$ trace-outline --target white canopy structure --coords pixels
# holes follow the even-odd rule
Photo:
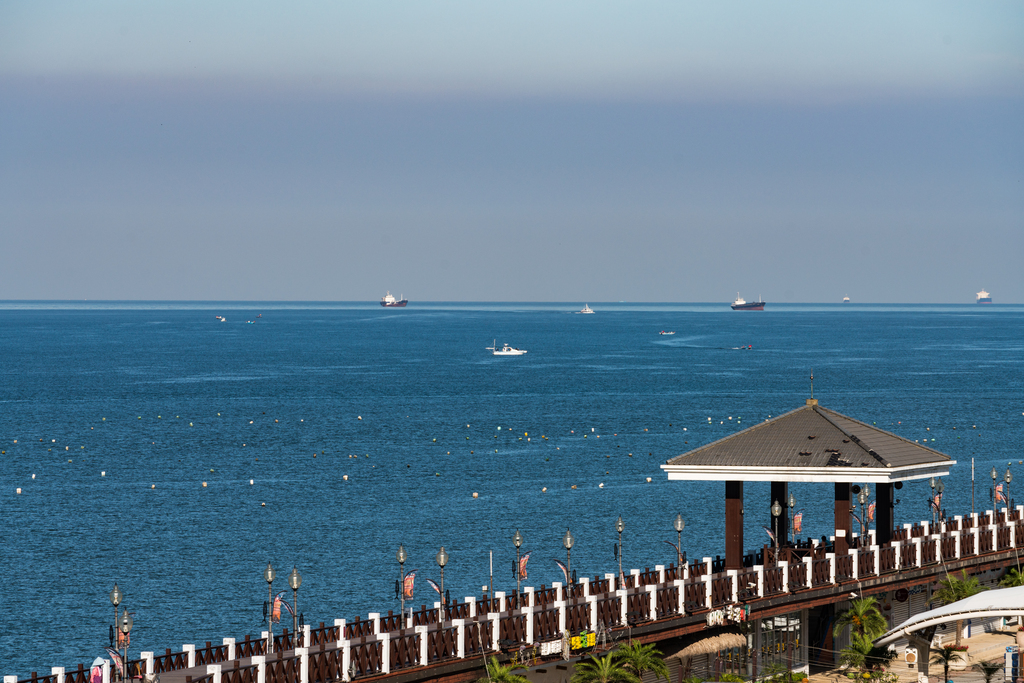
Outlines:
[[[960,620],[999,617],[1013,617],[1024,616],[1024,586],[984,591],[965,599],[916,615],[888,632],[876,641],[876,645],[885,646],[916,632],[939,624],[953,622]]]

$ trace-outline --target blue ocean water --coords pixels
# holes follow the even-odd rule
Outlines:
[[[309,624],[394,609],[395,551],[401,542],[409,553],[406,570],[418,570],[415,606],[436,599],[423,579],[440,577],[433,557],[442,544],[451,555],[444,579],[453,596],[477,595],[488,580],[491,551],[496,589],[514,590],[512,534],[522,529],[532,586],[560,580],[561,536],[572,528],[574,568],[587,576],[613,571],[614,519],[623,516],[624,565],[639,568],[671,561],[675,514],[687,520],[682,542],[690,558],[722,554],[723,484],[668,482],[658,466],[670,457],[801,405],[810,394],[810,371],[821,405],[929,445],[957,459],[944,499],[951,514],[971,510],[971,457],[978,467],[977,509],[987,508],[989,471],[993,466],[1023,474],[1024,396],[1024,306],[948,306],[770,305],[765,312],[733,312],[724,305],[595,304],[593,317],[572,314],[583,304],[412,304],[404,310],[385,310],[374,304],[100,303],[0,303],[0,504],[2,511],[0,584],[5,606],[0,617],[0,674],[21,676],[90,661],[105,647],[112,610],[107,595],[116,580],[134,617],[133,653],[260,633],[266,586],[261,573],[269,560],[279,570],[278,591],[293,564],[304,576],[298,604]],[[830,534],[832,490],[811,484],[792,486],[809,535]],[[747,485],[746,541],[750,549],[766,541],[767,485]],[[895,516],[900,523],[927,518],[926,482],[903,488]],[[522,357],[494,358],[484,349],[495,339],[529,350]]]

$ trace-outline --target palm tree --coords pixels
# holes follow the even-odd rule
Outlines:
[[[615,660],[639,679],[640,679],[645,671],[650,671],[658,678],[664,678],[667,682],[669,679],[669,670],[662,658],[662,654],[653,644],[645,645],[637,641],[632,641],[629,645],[624,644],[614,651]]]
[[[1018,568],[1014,569],[1010,569],[999,581],[999,585],[1005,587],[1013,587],[1024,586],[1024,573]]]
[[[840,663],[866,671],[882,669],[886,668],[896,656],[896,652],[885,647],[876,646],[871,638],[855,632],[851,636],[851,643],[849,647],[843,649],[840,654]]]
[[[878,609],[876,597],[864,597],[853,600],[849,609],[841,613],[835,622],[834,635],[838,636],[847,626],[851,627],[853,633],[873,639],[885,633],[887,629],[887,622]]]
[[[997,661],[995,662],[982,662],[974,664],[972,668],[977,672],[983,675],[985,683],[992,683],[992,679],[1004,669],[1004,664]]]
[[[500,683],[529,683],[528,679],[524,676],[514,674],[513,670],[518,667],[502,665],[494,655],[487,661],[486,668],[487,675],[477,680],[481,682]]]
[[[955,574],[950,574],[944,579],[940,581],[941,588],[933,594],[933,598],[945,605],[964,599],[987,589],[981,585],[976,577],[969,577],[966,570],[963,570],[960,577]],[[963,628],[963,619],[957,621],[957,626],[955,642],[956,647],[960,645]]]
[[[639,683],[640,679],[615,660],[613,652],[602,658],[592,657],[590,661],[576,664],[574,673],[571,679],[571,683]]]
[[[937,665],[943,665],[944,673],[943,683],[949,682],[949,670],[950,664],[962,661],[965,661],[960,650],[958,650],[956,645],[947,645],[933,651],[931,659],[931,663]]]

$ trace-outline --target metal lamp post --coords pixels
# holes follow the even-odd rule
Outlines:
[[[677,516],[673,522],[673,526],[677,533],[677,551],[678,555],[677,560],[678,565],[681,566],[685,561],[685,557],[681,549],[681,534],[685,527],[685,522],[681,516],[681,514],[677,514]]]
[[[118,608],[123,598],[123,594],[116,583],[109,594],[109,598],[114,608],[114,620],[112,629],[117,629],[118,627]],[[111,630],[110,636],[112,648],[114,644],[114,638],[113,631]]]
[[[932,524],[934,525],[936,521],[936,514],[935,493],[937,481],[936,477],[930,477],[929,483],[931,490],[931,496],[929,500],[929,506],[932,512]]]
[[[293,641],[297,644],[293,647],[302,647],[298,640],[298,625],[297,621],[298,617],[297,604],[297,592],[302,582],[302,578],[295,566],[288,577],[288,583],[293,591]]]
[[[624,577],[622,569],[622,534],[625,526],[620,514],[616,522],[615,526],[618,536],[617,554],[618,558],[619,579],[621,582]]]
[[[274,649],[273,624],[273,599],[272,586],[276,573],[269,561],[263,575],[268,585],[268,601],[267,605],[268,633],[268,645],[267,649],[268,653],[273,653]]]
[[[128,661],[128,656],[127,656],[130,639],[129,635],[133,625],[133,619],[124,607],[121,622],[120,620],[119,629],[122,635],[123,653],[123,669],[122,674],[125,679],[130,678],[127,671]]]
[[[1012,480],[1012,474],[1008,466],[1005,475],[1004,480],[1006,483],[1006,492],[1005,499],[1007,506],[1008,511],[1010,507],[1010,484]]]
[[[774,532],[774,536],[776,551],[779,547],[779,542],[777,530],[778,520],[782,513],[782,507],[776,499],[770,509],[771,514],[773,518]]]
[[[940,478],[936,484],[936,490],[938,494],[939,500],[936,504],[936,517],[937,521],[942,522],[942,511],[939,502],[941,501],[942,495],[944,491],[944,481]]]
[[[571,582],[571,548],[573,547],[575,539],[568,528],[562,540],[562,541],[567,553],[567,583]]]
[[[401,620],[402,628],[405,629],[404,592],[404,581],[405,577],[404,572],[404,564],[407,559],[407,554],[404,549],[404,545],[400,543],[400,547],[396,553],[396,559],[400,565],[400,583],[399,583],[401,607]]]
[[[449,560],[449,556],[442,545],[436,556],[436,561],[440,569],[440,595],[441,599],[444,603],[444,608],[442,617],[442,621],[447,621],[448,611],[448,602],[445,596],[444,581],[444,569]]]
[[[867,536],[867,521],[864,515],[864,508],[868,500],[868,492],[864,488],[858,494],[858,501],[861,507],[860,523],[861,527],[861,541],[864,542]]]
[[[994,513],[996,509],[996,481],[998,477],[997,469],[993,467],[990,474],[993,482],[991,492],[993,511]]]
[[[787,502],[788,506],[789,530],[792,535],[792,541],[795,546],[795,533],[796,535],[794,524],[796,499],[792,493],[789,493]],[[789,534],[787,534],[787,542],[789,539]]]

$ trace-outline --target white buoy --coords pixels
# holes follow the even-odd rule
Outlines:
[[[343,475],[343,480],[347,481],[348,479],[348,475]]]
[[[152,486],[151,484],[151,489],[155,489],[155,484],[153,484]]]
[[[651,483],[652,482],[652,478],[651,477],[647,477],[646,480],[647,483]]]
[[[362,420],[362,417],[360,416],[357,417],[358,420]]]
[[[599,486],[599,488],[603,489],[604,485],[604,483],[600,483]]]
[[[101,476],[105,477],[105,471],[101,471]]]
[[[16,489],[16,493],[20,495],[22,493],[22,489],[20,487]]]
[[[32,473],[31,477],[33,480],[37,477],[35,476],[37,475],[33,474]]]
[[[547,487],[543,487],[542,490],[542,492],[547,492]]]
[[[478,494],[477,492],[473,492],[472,496],[474,499],[478,498]]]
[[[207,482],[204,481],[202,484],[202,485],[204,488],[207,487]]]

